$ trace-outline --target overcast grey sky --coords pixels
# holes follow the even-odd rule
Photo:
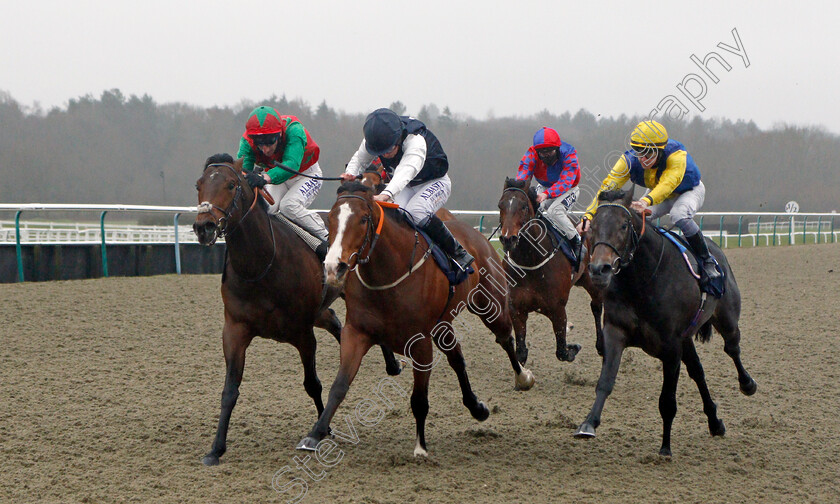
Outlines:
[[[840,87],[837,51],[840,45],[836,2],[680,2],[635,0],[631,2],[490,1],[473,2],[426,0],[419,2],[392,0],[309,1],[203,0],[92,1],[0,0],[0,89],[25,105],[64,106],[69,99],[118,87],[124,94],[148,94],[159,103],[183,102],[201,106],[233,106],[244,100],[257,101],[273,94],[302,99],[315,107],[324,99],[331,107],[348,112],[366,112],[400,99],[412,114],[429,102],[475,118],[530,115],[545,109],[555,114],[582,109],[606,116],[647,114],[669,95],[675,96],[694,116],[752,120],[765,129],[782,122],[806,126],[819,125],[840,134],[840,114],[832,96]],[[714,51],[732,68],[727,72],[717,60],[707,64],[717,83],[689,59],[694,54],[701,60]],[[686,93],[704,96],[695,106],[677,87],[686,79]],[[719,42],[737,50],[736,29],[745,58],[718,46]]]

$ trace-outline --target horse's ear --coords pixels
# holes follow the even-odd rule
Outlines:
[[[506,177],[503,189],[506,189],[512,186],[516,179],[511,177]]]
[[[243,166],[244,161],[244,157],[242,158],[237,159],[233,162],[233,166],[235,170],[241,171]]]
[[[629,208],[633,200],[636,186],[634,183],[629,189],[630,190],[625,191],[625,194],[623,198],[622,203],[624,206]]]

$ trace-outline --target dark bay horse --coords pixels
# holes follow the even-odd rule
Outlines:
[[[490,415],[487,407],[474,394],[467,376],[465,360],[450,323],[459,312],[466,308],[480,317],[506,352],[516,375],[516,384],[523,389],[531,388],[534,380],[530,371],[522,367],[516,358],[507,303],[507,286],[497,253],[484,236],[466,224],[454,219],[446,223],[451,232],[476,259],[473,267],[477,270],[451,292],[445,276],[426,253],[427,244],[405,221],[395,205],[379,204],[373,200],[373,191],[360,183],[343,184],[329,215],[330,247],[325,263],[328,283],[344,284],[347,315],[341,338],[341,363],[324,411],[310,433],[298,445],[298,449],[314,450],[329,431],[330,422],[352,383],[364,355],[373,344],[382,344],[409,357],[413,363],[414,383],[411,405],[416,422],[415,456],[426,456],[425,421],[428,411],[428,385],[431,370],[434,366],[432,340],[444,354],[458,377],[464,404],[475,419],[482,421]]]
[[[201,459],[205,465],[216,465],[226,450],[226,438],[232,410],[236,404],[243,375],[246,350],[254,337],[259,336],[291,344],[298,350],[304,369],[304,388],[315,404],[319,417],[323,410],[322,387],[315,370],[316,341],[312,327],[324,328],[339,340],[342,325],[329,306],[340,293],[340,289],[325,285],[322,265],[310,247],[286,225],[268,215],[265,203],[247,183],[241,173],[241,160],[235,163],[229,154],[216,154],[207,160],[203,174],[196,182],[200,210],[193,227],[201,245],[211,245],[220,237],[225,237],[227,252],[221,288],[224,305],[224,323],[222,342],[226,365],[226,373],[217,432],[211,451]],[[392,352],[384,350],[388,374],[398,374],[400,369]]]
[[[587,257],[582,258],[578,271],[572,276],[572,267],[563,252],[555,249],[544,223],[535,219],[536,204],[536,188],[525,185],[530,181],[507,178],[498,205],[500,213],[500,231],[499,238],[506,256],[504,263],[506,273],[511,284],[509,298],[511,313],[516,339],[516,352],[521,363],[526,363],[528,355],[526,340],[526,325],[529,312],[539,312],[551,320],[556,342],[556,356],[558,360],[572,362],[580,349],[580,345],[566,343],[567,318],[566,307],[572,285],[583,287],[591,298],[590,307],[595,319],[596,335],[596,348],[599,355],[603,354],[603,339],[601,323],[602,305],[602,292],[592,284],[587,268]]]
[[[717,407],[710,395],[692,337],[696,334],[699,341],[709,342],[713,326],[724,338],[724,350],[732,359],[737,370],[740,389],[747,396],[755,393],[757,386],[740,361],[740,332],[738,322],[741,305],[740,293],[731,269],[721,249],[707,239],[708,248],[717,259],[726,277],[725,294],[719,299],[704,296],[679,251],[658,232],[652,229],[638,213],[629,209],[634,192],[606,191],[599,196],[599,206],[588,233],[592,248],[589,270],[595,284],[605,288],[604,345],[605,352],[593,407],[575,435],[579,437],[593,437],[599,424],[603,406],[614,385],[623,350],[629,346],[637,347],[662,361],[663,383],[658,406],[663,420],[662,444],[659,453],[663,456],[671,456],[670,440],[671,426],[677,410],[676,391],[681,362],[685,363],[689,376],[695,381],[701,396],[711,436],[725,435],[725,425],[717,416]]]

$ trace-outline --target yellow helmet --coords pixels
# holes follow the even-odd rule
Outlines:
[[[661,123],[652,120],[640,122],[634,129],[630,138],[630,143],[631,147],[649,148],[653,147],[659,149],[663,149],[668,141],[668,135],[666,129]]]

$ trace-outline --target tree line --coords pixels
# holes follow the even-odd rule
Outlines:
[[[323,102],[315,108],[302,101],[273,96],[261,102],[244,102],[232,107],[202,108],[179,103],[158,104],[149,96],[124,96],[118,89],[103,92],[98,98],[89,95],[69,100],[67,107],[44,110],[23,106],[7,93],[0,92],[0,167],[5,180],[0,186],[0,201],[7,203],[112,203],[187,206],[197,204],[194,185],[208,156],[220,152],[236,153],[247,116],[255,105],[274,106],[280,113],[296,115],[321,147],[320,163],[326,177],[338,175],[360,144],[365,114],[339,112]],[[840,137],[821,128],[781,125],[764,131],[751,122],[696,118],[686,121],[665,121],[670,136],[684,143],[700,168],[707,191],[704,211],[783,211],[786,201],[797,200],[802,212],[826,212],[840,209],[840,200],[834,191],[840,184],[840,174],[834,165],[840,157]],[[411,113],[426,123],[439,138],[449,158],[453,189],[448,208],[494,210],[506,176],[513,176],[536,130],[543,125],[555,128],[563,140],[576,147],[581,165],[583,194],[577,208],[584,208],[619,154],[626,149],[626,139],[640,117],[598,117],[585,110],[557,115],[545,111],[528,117],[501,117],[476,120],[430,104],[411,112],[399,101],[389,104],[399,114]],[[336,183],[326,181],[313,207],[329,208],[334,200]]]

